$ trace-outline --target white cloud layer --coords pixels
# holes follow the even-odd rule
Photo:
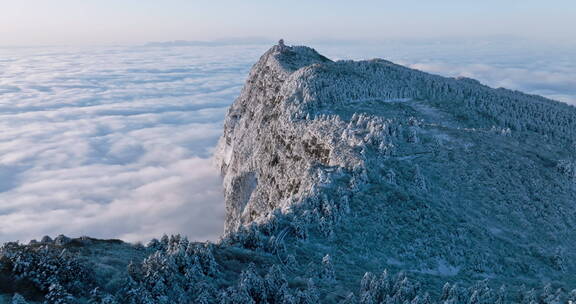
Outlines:
[[[219,177],[209,158],[220,134],[226,109],[238,94],[250,67],[268,46],[179,47],[54,48],[0,49],[0,241],[18,240],[25,241],[47,235],[90,236],[104,238],[120,238],[131,241],[146,241],[163,233],[182,233],[196,240],[217,239],[223,227],[224,208]],[[570,55],[536,54],[523,51],[483,48],[481,53],[475,46],[441,47],[428,45],[396,44],[380,46],[318,46],[319,51],[336,58],[353,58],[380,57],[427,71],[448,76],[470,76],[492,86],[502,86],[541,94],[576,104],[576,62]]]
[[[23,240],[62,233],[72,236],[87,235],[104,238],[120,238],[131,241],[144,241],[165,233],[181,233],[198,240],[216,239],[223,228],[224,205],[218,173],[211,163],[211,151],[220,135],[226,108],[239,92],[250,66],[266,47],[237,47],[215,48],[188,47],[172,48],[118,47],[79,49],[0,49],[0,241]]]

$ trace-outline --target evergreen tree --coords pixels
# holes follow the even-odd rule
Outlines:
[[[294,270],[298,269],[299,265],[294,255],[292,254],[288,254],[286,257],[285,266],[289,269]]]
[[[427,191],[427,186],[426,181],[424,175],[423,175],[419,165],[417,165],[415,166],[414,177],[414,182],[415,186],[418,191]]]
[[[568,295],[567,299],[569,304],[576,304],[576,289],[573,289]],[[571,301],[572,303],[569,302]]]
[[[194,303],[201,304],[209,304],[211,303],[210,299],[210,295],[207,290],[203,290],[196,298]]]
[[[322,262],[322,270],[320,275],[322,279],[327,280],[325,281],[331,282],[335,281],[335,271],[332,262],[332,260],[329,254],[327,254],[323,257]]]
[[[240,286],[239,288],[233,290],[232,294],[230,296],[230,304],[256,304],[257,302],[251,297],[249,293],[244,287]]]
[[[160,241],[157,240],[159,239],[153,238],[147,245],[147,247],[156,250],[161,250],[162,247]]]
[[[308,280],[307,289],[305,290],[301,290],[297,292],[296,298],[296,302],[300,304],[315,304],[319,303],[319,295],[314,283],[315,282],[311,279]]]
[[[12,298],[11,303],[12,304],[28,304],[24,297],[17,293],[16,292]]]
[[[268,274],[265,277],[264,284],[265,282],[266,293],[271,296],[277,299],[282,297],[282,295],[277,295],[277,292],[280,291],[283,286],[287,286],[287,282],[286,278],[281,269],[279,265],[273,265],[269,270]]]
[[[48,289],[48,293],[45,295],[45,299],[47,304],[70,304],[75,303],[74,297],[70,294],[58,283],[52,283]]]
[[[347,297],[340,302],[340,304],[357,304],[359,303],[354,293],[349,293]]]
[[[247,269],[242,272],[240,278],[240,289],[246,291],[251,298],[257,303],[261,303],[267,299],[267,293],[266,287],[262,278],[256,272],[255,266],[252,262],[251,264],[249,264]]]

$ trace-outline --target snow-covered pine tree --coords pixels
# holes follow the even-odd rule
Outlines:
[[[160,245],[162,250],[166,250],[168,248],[170,241],[169,236],[165,234],[161,237],[160,241]]]
[[[274,265],[270,267],[270,268],[264,279],[265,289],[266,287],[266,292],[269,296],[271,295],[275,295],[277,291],[281,289],[283,285],[287,284],[288,282],[282,270],[279,265]],[[277,296],[274,298],[278,298],[278,294]]]
[[[28,304],[28,303],[24,297],[17,293],[15,293],[11,300],[11,304]]]
[[[294,255],[292,254],[288,254],[284,263],[285,267],[291,270],[295,270],[298,269],[299,265]]]
[[[251,297],[249,293],[244,287],[240,286],[237,288],[233,289],[231,294],[230,295],[229,302],[225,302],[227,303],[234,304],[256,304],[257,302]]]
[[[419,165],[417,164],[415,165],[414,174],[414,182],[415,186],[418,191],[423,191],[423,192],[427,191],[427,185],[426,180]]]
[[[76,303],[76,302],[73,296],[66,291],[59,283],[54,283],[50,285],[48,289],[48,293],[45,295],[45,299],[47,304],[71,304]]]
[[[198,255],[203,270],[206,275],[211,276],[215,276],[218,272],[218,265],[214,257],[213,252],[213,246],[211,243],[207,243],[196,247],[195,255]]]
[[[339,304],[359,304],[359,303],[354,293],[350,292],[342,301],[341,300]]]
[[[156,250],[161,250],[162,248],[161,244],[159,240],[155,238],[154,238],[150,240],[146,246],[148,248],[150,248]]]
[[[574,289],[570,291],[567,297],[567,300],[569,304],[576,304],[576,289]],[[569,302],[571,301],[572,303]]]
[[[308,281],[307,285],[307,289],[304,291],[303,296],[303,300],[302,304],[314,304],[319,303],[319,294],[313,279],[311,277]]]
[[[442,292],[440,298],[441,301],[447,301],[450,295],[451,285],[447,282],[443,285]]]
[[[207,290],[203,290],[203,291],[199,293],[199,295],[195,298],[195,302],[193,303],[202,304],[212,304],[210,295]]]
[[[257,303],[262,303],[266,301],[267,297],[267,289],[263,279],[256,271],[256,266],[252,263],[240,274],[240,283],[239,285],[241,289],[246,291],[253,300]]]
[[[184,269],[184,275],[190,286],[194,286],[196,283],[206,279],[199,259],[197,255],[191,255],[193,256],[188,256],[188,261]]]
[[[305,222],[300,220],[296,217],[291,223],[291,229],[298,239],[305,240],[308,238],[308,231],[307,226]]]
[[[386,174],[385,179],[386,177],[386,182],[391,185],[396,185],[396,174],[394,170],[393,169],[389,169]]]
[[[555,252],[552,258],[552,263],[555,269],[559,271],[565,271],[565,261],[563,249],[561,247],[557,247],[559,248],[556,248]]]
[[[322,270],[320,274],[320,277],[324,280],[328,282],[333,282],[336,280],[334,267],[332,261],[332,260],[329,254],[327,254],[323,257],[322,262]]]
[[[284,283],[279,289],[274,292],[274,296],[273,298],[269,298],[269,303],[294,304],[298,304],[298,303],[296,299],[293,295],[289,287],[288,288],[288,283]]]
[[[334,232],[333,225],[330,219],[326,218],[327,217],[321,216],[318,225],[320,231],[324,237],[330,238],[334,237]]]

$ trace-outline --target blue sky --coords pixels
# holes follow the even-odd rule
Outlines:
[[[452,0],[360,1],[304,1],[300,0],[282,1],[266,1],[262,0],[242,1],[222,0],[218,1],[152,0],[20,0],[16,1],[2,1],[0,12],[0,45],[72,44],[125,43],[172,40],[208,40],[233,37],[284,37],[292,41],[302,41],[316,39],[368,39],[498,36],[518,36],[534,40],[546,40],[561,43],[573,43],[576,36],[576,2],[567,0],[537,1],[533,0],[483,1]]]

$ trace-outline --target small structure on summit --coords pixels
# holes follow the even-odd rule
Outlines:
[[[285,45],[284,40],[285,39],[280,39],[278,42],[278,49],[281,51],[286,50],[288,47]]]

